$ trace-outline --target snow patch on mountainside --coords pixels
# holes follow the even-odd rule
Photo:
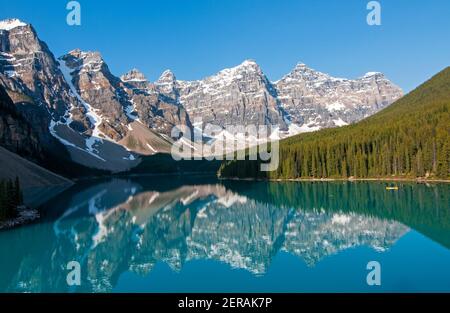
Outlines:
[[[345,126],[349,124],[341,119],[343,118],[339,118],[334,120],[333,119],[334,124],[338,127]]]
[[[77,91],[72,81],[72,70],[67,66],[63,60],[58,61],[60,65],[59,67],[68,85],[73,96],[74,96],[80,101],[87,111],[86,115],[89,119],[91,123],[94,127],[92,134],[89,138],[85,139],[86,146],[89,153],[104,161],[106,161],[97,155],[98,151],[95,147],[96,144],[100,144],[104,141],[99,137],[101,136],[107,138],[99,129],[100,124],[102,123],[102,119],[89,104],[84,101]],[[71,121],[69,118],[66,122],[67,125],[69,125]]]
[[[327,109],[330,111],[337,111],[345,109],[345,105],[342,103],[338,101],[335,101],[337,102],[332,103],[328,105],[327,104]]]
[[[4,20],[0,21],[0,30],[4,30],[9,31],[17,27],[26,26],[27,24],[23,22],[18,19],[6,19],[8,20]]]
[[[299,125],[293,123],[289,125],[289,136],[291,136],[302,133],[318,131],[322,128],[319,126],[314,126],[310,124],[304,124],[301,126],[297,126]]]
[[[131,105],[125,107],[125,112],[128,118],[129,118],[134,121],[139,121],[139,119],[137,111],[135,104],[133,100],[130,100]]]

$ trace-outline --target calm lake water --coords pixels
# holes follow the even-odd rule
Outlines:
[[[223,182],[211,178],[147,177],[142,178],[87,181],[79,183],[42,206],[42,219],[37,223],[12,230],[0,232],[0,292],[306,292],[450,291],[450,185],[399,183],[399,191],[386,191],[387,183],[307,182],[268,183],[264,182]],[[381,264],[381,286],[370,286],[366,283],[367,263],[375,260]],[[81,266],[81,286],[67,286],[67,263],[77,261]]]

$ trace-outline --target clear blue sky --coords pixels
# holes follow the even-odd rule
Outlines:
[[[381,71],[407,92],[450,64],[450,0],[381,0],[382,10],[382,26],[368,26],[366,20],[368,0],[152,0],[104,1],[80,0],[82,11],[82,25],[69,27],[66,23],[66,5],[69,0],[0,0],[0,19],[16,17],[33,24],[40,36],[57,56],[75,48],[100,51],[114,74],[118,76],[134,67],[143,71],[150,80],[154,80],[167,68],[172,69],[178,78],[185,80],[199,79],[240,63],[245,59],[255,59],[271,81],[279,79],[301,61],[318,70],[340,77],[356,78],[370,71]]]

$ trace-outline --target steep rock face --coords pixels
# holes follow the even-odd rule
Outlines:
[[[18,110],[34,128],[43,144],[50,147],[54,140],[49,130],[50,120],[65,120],[68,116],[67,112],[73,109],[73,115],[78,116],[81,124],[86,124],[80,104],[74,96],[70,94],[68,86],[61,72],[58,67],[58,63],[44,42],[40,41],[35,31],[31,25],[23,23],[17,20],[2,21],[3,26],[0,30],[0,84],[6,87],[10,96],[16,105]]]
[[[16,112],[16,109],[14,104],[2,86],[0,86],[0,145],[9,150],[22,156],[35,160],[42,159],[42,149],[37,135],[33,130],[30,124]]]
[[[159,81],[155,84],[149,82],[142,73],[135,69],[122,76],[121,78],[131,102],[131,106],[127,110],[129,117],[133,119],[138,119],[145,125],[159,133],[170,136],[174,126],[179,125],[185,125],[190,128],[192,127],[187,113],[182,105],[180,104],[176,95],[169,92],[165,94],[159,91]]]
[[[110,118],[114,123],[114,127],[108,127],[112,124],[103,123],[96,110],[83,100],[74,84],[79,82],[74,79],[64,61],[57,61],[44,42],[40,40],[32,26],[16,20],[8,20],[0,23],[0,84],[4,86],[15,104],[16,110],[32,127],[46,151],[50,151],[57,159],[59,154],[69,160],[91,167],[113,170],[127,169],[135,162],[135,158],[123,147],[114,142],[114,138],[120,138],[121,133],[114,128],[120,128],[121,124],[116,122],[120,117],[120,112],[114,111]],[[105,104],[100,101],[95,103]]]
[[[215,75],[198,81],[177,81],[174,74],[170,71],[164,72],[160,79],[155,83],[161,93],[172,99],[179,99],[188,112],[191,120],[201,119],[205,123],[210,123],[224,127],[228,125],[273,125],[283,131],[289,128],[289,132],[282,132],[281,136],[287,136],[302,132],[318,130],[322,128],[342,126],[356,122],[375,113],[389,105],[402,96],[402,90],[391,82],[381,73],[373,72],[354,80],[334,77],[314,70],[301,63],[297,65],[295,69],[278,81],[273,83],[269,81],[260,68],[254,61],[248,60],[238,66],[223,70]]]
[[[285,127],[282,109],[274,87],[264,74],[255,61],[247,60],[238,66],[230,69],[226,69],[213,76],[197,81],[178,81],[176,88],[179,94],[180,100],[187,110],[192,120],[201,118],[204,123],[210,123],[224,127],[228,125],[277,125]]]
[[[364,76],[355,80],[336,78],[309,68],[305,64],[299,63],[291,72],[275,83],[280,100],[292,123],[307,130],[316,130],[322,128],[340,126],[356,122],[379,111],[392,103],[403,95],[401,89],[393,84],[382,73],[368,73]]]
[[[170,99],[179,100],[179,86],[175,75],[171,70],[167,70],[163,72],[159,78],[155,83],[156,86],[159,92]]]
[[[387,106],[402,95],[401,90],[379,73],[370,73],[357,80],[340,79],[312,70],[301,64],[277,83],[272,83],[254,61],[248,60],[233,68],[223,70],[215,75],[196,81],[179,81],[171,71],[165,71],[155,83],[150,83],[140,71],[133,70],[119,78],[113,75],[99,53],[74,50],[62,57],[57,61],[45,43],[40,40],[32,26],[17,20],[0,21],[0,84],[4,86],[15,104],[17,111],[31,125],[45,149],[54,149],[56,140],[65,145],[73,160],[85,165],[114,170],[123,170],[135,165],[138,157],[129,151],[147,155],[167,151],[172,142],[169,137],[175,125],[185,125],[192,129],[192,122],[199,119],[206,123],[222,126],[233,125],[270,125],[282,131],[278,138],[282,138],[296,133],[349,124],[368,116]]]
[[[32,127],[42,145],[48,150],[58,150],[62,143],[70,154],[70,158],[76,162],[92,167],[111,170],[124,170],[138,163],[138,157],[126,150],[134,151],[132,147],[128,147],[128,142],[134,143],[138,137],[145,139],[136,151],[145,154],[152,154],[159,151],[158,147],[163,140],[165,146],[170,144],[166,139],[158,137],[158,132],[169,135],[174,124],[190,124],[187,114],[179,103],[170,103],[156,92],[156,96],[150,96],[134,88],[130,91],[122,80],[112,75],[99,53],[74,50],[57,61],[46,44],[40,40],[32,26],[17,20],[0,21],[0,85],[4,86],[15,105],[15,109]],[[134,99],[140,108],[133,116]],[[137,114],[142,114],[142,126],[134,124],[140,121]],[[134,134],[133,128],[138,129],[138,133]]]
[[[156,132],[170,136],[172,128],[176,125],[186,125],[190,127],[190,121],[183,107],[176,99],[161,95],[156,86],[148,81],[142,73],[134,69],[118,78],[111,73],[106,63],[98,52],[84,52],[77,49],[60,58],[69,74],[69,78],[81,100],[96,117],[99,136],[106,136],[117,142],[123,139],[132,128],[128,124],[138,121]]]
[[[60,58],[60,59],[70,71],[71,81],[80,97],[90,106],[101,119],[98,122],[98,128],[100,132],[116,141],[122,139],[126,133],[126,126],[128,120],[123,109],[128,105],[128,99],[126,94],[121,88],[121,81],[111,74],[108,67],[98,52],[83,52],[77,49],[72,51]]]
[[[67,68],[63,62],[58,62],[50,51],[45,43],[40,40],[32,26],[16,20],[8,20],[0,23],[0,84],[4,86],[15,104],[16,111],[30,124],[45,150],[64,157],[87,166],[113,170],[117,167],[114,162],[119,162],[121,167],[129,168],[130,153],[118,145],[102,140],[100,129],[96,115],[78,94],[76,89],[73,85],[72,77],[65,72]],[[111,162],[106,162],[108,155]]]

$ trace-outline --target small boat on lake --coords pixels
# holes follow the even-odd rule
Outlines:
[[[399,190],[399,187],[397,186],[388,186],[387,185],[386,190]]]

